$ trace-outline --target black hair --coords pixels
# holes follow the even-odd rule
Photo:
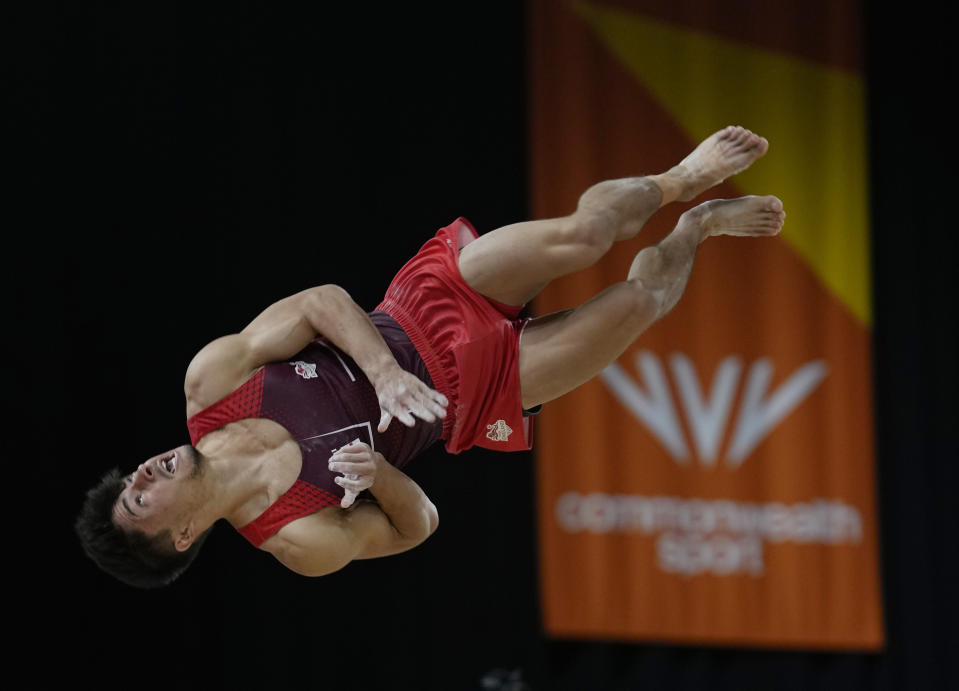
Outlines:
[[[166,530],[153,537],[139,530],[122,530],[113,521],[114,506],[124,487],[124,482],[119,470],[115,468],[105,474],[96,486],[89,490],[74,527],[86,554],[103,570],[128,585],[145,589],[166,586],[180,576],[192,562],[209,533],[209,529],[196,539],[188,549],[180,552],[173,547],[171,530]]]

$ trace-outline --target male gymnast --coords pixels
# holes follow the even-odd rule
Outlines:
[[[685,212],[667,238],[637,253],[625,278],[574,309],[524,320],[519,312],[549,281],[592,265],[615,243],[633,238],[660,207],[675,201],[689,201],[764,156],[769,142],[743,127],[727,127],[708,137],[678,164],[662,174],[603,181],[586,190],[569,216],[511,224],[480,236],[462,217],[440,231],[397,273],[380,305],[368,314],[336,285],[319,285],[271,304],[239,333],[218,338],[201,349],[187,367],[184,384],[189,443],[152,457],[126,477],[113,468],[88,494],[75,527],[87,554],[103,569],[127,584],[145,588],[169,584],[189,566],[215,522],[225,519],[253,544],[299,575],[318,576],[337,571],[353,560],[387,556],[410,549],[427,539],[438,526],[438,510],[403,469],[408,462],[440,439],[453,455],[475,446],[507,451],[531,449],[533,412],[594,377],[676,304],[683,292],[699,245],[711,235],[770,237],[781,231],[785,216],[781,201],[772,195],[707,201]]]

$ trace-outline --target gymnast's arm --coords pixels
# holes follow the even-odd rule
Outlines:
[[[381,335],[364,311],[339,286],[328,284],[305,290],[272,304],[239,333],[216,340],[198,353],[187,371],[187,397],[200,401],[198,405],[211,403],[228,393],[257,369],[268,362],[285,360],[299,352],[317,336],[322,335],[352,358],[367,376],[377,393],[381,410],[378,430],[384,432],[393,416],[409,427],[415,423],[414,416],[429,422],[445,416],[447,402],[446,398],[400,367]],[[202,391],[200,387],[215,387],[215,391]]]
[[[422,543],[434,532],[438,524],[438,511],[421,488],[403,472],[389,464],[381,454],[370,452],[362,462],[371,464],[367,473],[338,455],[334,456],[336,466],[344,472],[359,476],[355,482],[344,478],[341,484],[356,482],[367,485],[378,504],[362,501],[348,509],[330,507],[290,523],[262,544],[262,548],[272,553],[280,562],[301,575],[320,576],[339,570],[355,559],[366,559],[387,556],[408,550]],[[374,475],[376,480],[370,485],[364,481]],[[370,448],[362,445],[357,455]]]

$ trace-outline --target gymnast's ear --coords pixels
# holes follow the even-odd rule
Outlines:
[[[191,519],[186,525],[178,534],[174,542],[174,547],[179,552],[187,551],[192,545],[196,536],[193,523]]]

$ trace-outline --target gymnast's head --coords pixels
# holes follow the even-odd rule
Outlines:
[[[209,526],[200,530],[196,520],[197,509],[201,501],[205,459],[194,447],[186,445],[148,459],[131,474],[124,476],[115,468],[106,473],[89,492],[74,526],[87,555],[103,570],[125,583],[140,588],[154,588],[169,584],[183,573],[197,555],[209,532]]]

